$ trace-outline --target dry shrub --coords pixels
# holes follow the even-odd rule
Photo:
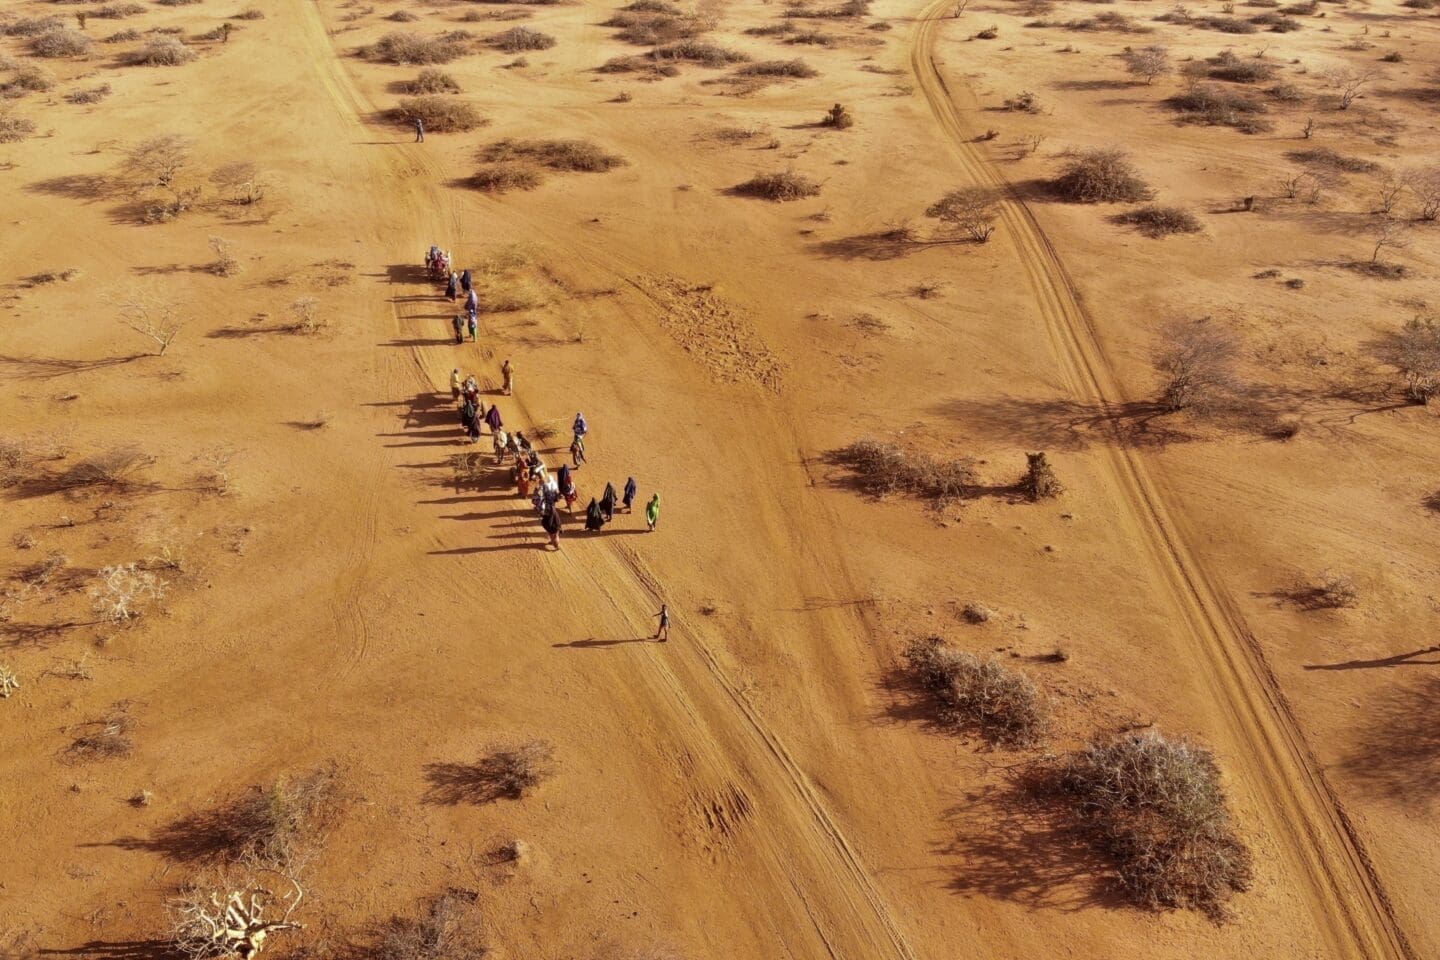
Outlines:
[[[1071,155],[1065,162],[1059,175],[1052,182],[1053,191],[1063,199],[1073,202],[1088,203],[1138,202],[1149,199],[1152,195],[1151,189],[1140,176],[1126,153],[1117,149],[1090,149]]]
[[[1142,34],[1154,32],[1152,28],[1140,24],[1128,16],[1112,11],[1106,11],[1090,18],[1072,20],[1063,24],[1063,28],[1081,31],[1104,31],[1134,34]]]
[[[819,195],[821,186],[810,178],[792,171],[782,171],[763,174],[757,174],[750,179],[734,187],[733,191],[738,195],[760,198],[777,202],[796,200]]]
[[[325,836],[337,823],[347,801],[338,768],[331,763],[297,774],[281,776],[269,785],[255,785],[234,799],[209,810],[184,816],[163,828],[153,843],[180,860],[263,863],[283,867],[295,864],[322,844]]]
[[[1358,605],[1359,599],[1358,590],[1351,576],[1330,571],[1323,571],[1312,581],[1299,581],[1284,593],[1285,598],[1303,610],[1327,610],[1352,608]]]
[[[976,484],[974,462],[969,457],[945,460],[877,440],[867,438],[855,442],[831,454],[830,460],[851,470],[856,484],[865,493],[879,497],[899,493],[932,496],[940,500],[956,499],[968,495]]]
[[[935,702],[939,723],[958,730],[973,729],[988,741],[1009,746],[1029,746],[1044,738],[1048,713],[1036,686],[1024,674],[1006,668],[993,659],[983,659],[948,646],[941,637],[929,637],[913,641],[904,652],[907,666],[915,681]]]
[[[619,29],[617,38],[632,44],[652,46],[700,36],[713,26],[710,22],[699,18],[681,15],[678,11],[642,9],[636,9],[633,3],[607,19],[602,25]]]
[[[213,171],[209,179],[215,186],[226,202],[241,206],[249,206],[259,203],[265,197],[265,181],[257,165],[248,161],[238,161],[225,164]]]
[[[1189,89],[1176,94],[1165,101],[1168,106],[1181,113],[1182,122],[1231,127],[1245,133],[1258,133],[1270,130],[1270,124],[1260,116],[1269,110],[1264,102],[1240,92],[1228,90],[1209,84],[1197,84]]]
[[[179,66],[193,61],[198,56],[181,42],[172,37],[157,37],[149,40],[141,47],[125,54],[120,58],[125,65],[161,66]]]
[[[1149,204],[1117,215],[1111,219],[1117,223],[1135,226],[1148,237],[1155,238],[1184,233],[1197,233],[1203,230],[1202,222],[1194,214],[1182,207],[1153,204]]]
[[[60,58],[81,56],[89,52],[92,40],[85,34],[62,27],[48,31],[33,38],[30,42],[30,51],[37,56],[47,58]]]
[[[0,143],[9,143],[18,142],[36,131],[36,125],[33,120],[15,115],[7,109],[0,109]]]
[[[490,37],[486,41],[489,45],[508,53],[515,53],[549,49],[557,45],[554,37],[528,27],[517,26]]]
[[[265,13],[258,8],[250,7],[233,16],[232,19],[251,21],[265,19]]]
[[[88,105],[100,102],[111,94],[111,87],[109,83],[104,83],[96,87],[75,91],[66,95],[67,102],[74,104]]]
[[[1247,21],[1239,18],[1227,16],[1197,18],[1192,22],[1199,26],[1224,33],[1241,35],[1258,33],[1258,27]]]
[[[1337,172],[1360,173],[1370,173],[1379,170],[1379,164],[1365,159],[1341,154],[1330,148],[1315,148],[1305,150],[1287,151],[1285,155],[1287,159],[1309,166]]]
[[[1235,369],[1238,348],[1234,335],[1206,319],[1195,321],[1173,321],[1161,329],[1160,344],[1154,355],[1154,364],[1163,379],[1159,406],[1172,412],[1191,409],[1204,412],[1232,400],[1239,384]]]
[[[434,37],[423,37],[413,33],[392,32],[384,35],[374,44],[364,49],[365,55],[371,59],[402,65],[423,65],[448,63],[468,53],[470,49],[468,38],[453,33]]]
[[[137,445],[131,444],[114,447],[83,458],[69,467],[57,479],[61,486],[73,488],[95,486],[124,487],[138,482],[141,473],[156,461]]]
[[[461,92],[461,88],[457,81],[448,73],[434,68],[427,68],[420,71],[416,79],[403,84],[404,92],[413,95],[456,93]]]
[[[1413,403],[1426,404],[1440,391],[1440,325],[1432,318],[1417,316],[1408,321],[1403,327],[1382,337],[1374,346],[1377,358],[1396,368],[1403,380],[1403,395]]]
[[[1064,489],[1048,460],[1045,452],[1027,453],[1027,469],[1018,486],[1023,495],[1032,502],[1057,497]]]
[[[88,12],[88,16],[100,19],[122,19],[127,17],[144,13],[146,8],[143,4],[132,2],[116,2],[93,8]]]
[[[386,16],[385,19],[394,22],[408,23],[420,20],[418,15],[408,10],[400,9]]]
[[[502,193],[517,189],[528,190],[538,187],[541,181],[539,173],[528,165],[514,162],[501,162],[482,165],[466,182],[473,188],[492,193]]]
[[[477,162],[490,164],[513,163],[521,162],[541,165],[557,171],[574,172],[605,172],[625,164],[624,158],[606,151],[591,141],[576,139],[544,140],[516,140],[507,138],[481,148],[476,155]]]
[[[501,746],[472,764],[436,763],[427,765],[425,775],[430,784],[426,798],[428,802],[446,805],[490,803],[502,799],[522,799],[555,772],[554,747],[547,740],[532,739],[516,746]]]
[[[979,243],[986,243],[993,233],[998,212],[998,198],[993,190],[983,187],[966,187],[950,191],[926,209],[925,215],[939,220],[949,236]]]
[[[828,127],[838,130],[844,130],[853,127],[855,123],[853,115],[843,104],[835,103],[827,112],[820,122],[821,126]]]
[[[1208,74],[1211,78],[1240,83],[1252,83],[1268,81],[1274,78],[1278,70],[1276,65],[1266,60],[1254,57],[1242,58],[1227,49],[1209,60]]]
[[[419,917],[395,917],[383,929],[371,954],[374,960],[474,960],[489,954],[481,913],[475,893],[451,890],[425,904]]]
[[[489,121],[480,114],[472,104],[445,95],[433,94],[402,99],[391,112],[392,118],[399,123],[411,123],[417,117],[423,121],[426,131],[441,133],[468,131],[486,125]]]
[[[37,65],[25,64],[17,69],[10,80],[0,85],[0,98],[13,99],[29,94],[48,91],[55,86],[56,80],[53,74]]]
[[[708,41],[692,39],[684,39],[657,47],[648,54],[649,58],[659,61],[681,61],[692,62],[711,67],[719,67],[735,63],[745,62],[750,59],[747,55]]]
[[[1303,25],[1297,20],[1282,13],[1271,12],[1256,16],[1251,18],[1250,22],[1258,26],[1268,26],[1271,32],[1280,33],[1294,32],[1303,29]]]
[[[819,71],[809,65],[802,59],[797,58],[790,60],[779,60],[765,61],[744,65],[737,71],[737,75],[746,76],[809,78],[819,76]]]
[[[11,20],[0,20],[0,35],[32,37],[64,28],[65,21],[60,17],[51,15],[39,17],[22,17]]]
[[[1217,919],[1224,917],[1230,895],[1247,890],[1252,879],[1252,858],[1230,817],[1218,767],[1210,750],[1184,739],[1172,739],[1153,731],[1095,741],[1053,763],[1039,783],[1067,800],[1085,835],[1116,864],[1119,887],[1132,902],[1152,909],[1180,907],[1198,909]]]
[[[98,719],[80,725],[81,731],[64,754],[69,761],[85,763],[128,756],[134,748],[133,734],[135,723],[129,712],[130,704],[127,700],[114,704]]]
[[[132,28],[127,28],[103,38],[102,42],[107,43],[125,43],[135,41],[141,39],[143,35],[138,29]]]

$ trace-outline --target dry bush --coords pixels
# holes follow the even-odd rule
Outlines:
[[[713,27],[714,23],[697,17],[682,15],[676,7],[663,10],[639,9],[632,3],[605,21],[601,25],[620,29],[616,37],[631,44],[651,46],[698,37]]]
[[[85,55],[89,52],[92,42],[88,35],[62,27],[48,31],[35,37],[30,41],[29,48],[34,55],[46,58],[65,58]]]
[[[122,701],[114,704],[99,718],[80,725],[81,732],[66,750],[65,757],[72,762],[91,762],[128,756],[134,748],[133,734],[135,723],[129,712],[130,702]]]
[[[196,59],[196,54],[181,42],[173,37],[157,37],[149,40],[138,49],[126,53],[120,58],[123,64],[135,66],[176,66],[188,63]]]
[[[812,78],[819,75],[819,71],[809,65],[802,59],[797,58],[790,60],[777,60],[757,62],[742,66],[736,73],[741,76],[783,77],[796,78]]]
[[[1208,61],[1210,65],[1207,73],[1211,78],[1240,83],[1252,83],[1268,81],[1274,78],[1279,68],[1274,64],[1259,57],[1241,58],[1228,49]]]
[[[450,890],[426,903],[419,917],[397,917],[391,920],[382,931],[370,955],[375,960],[474,960],[489,954],[482,916],[475,894],[462,891]]]
[[[156,346],[155,355],[162,356],[177,337],[188,321],[180,315],[178,307],[172,302],[152,294],[133,292],[118,302],[116,318],[121,323]]]
[[[328,320],[319,313],[318,308],[319,301],[315,297],[305,296],[295,300],[286,308],[291,320],[284,328],[288,332],[307,334],[317,334],[328,328]]]
[[[425,775],[430,784],[427,794],[427,802],[447,805],[488,803],[503,799],[520,800],[555,773],[554,748],[547,740],[532,739],[516,746],[500,746],[473,764],[435,763],[427,765]]]
[[[1330,148],[1316,148],[1286,152],[1286,158],[1310,167],[1316,167],[1329,171],[1355,173],[1370,173],[1379,170],[1379,165],[1373,161],[1341,154]]]
[[[655,61],[681,61],[692,62],[711,67],[718,67],[747,61],[751,58],[744,54],[708,41],[691,39],[684,39],[654,48],[647,56]]]
[[[143,35],[138,29],[132,28],[128,28],[109,35],[101,41],[105,43],[126,43],[141,39]]]
[[[827,112],[820,122],[821,126],[842,130],[848,129],[854,126],[855,121],[853,116],[847,108],[841,104],[836,103]]]
[[[36,123],[28,118],[15,115],[7,108],[0,108],[0,143],[11,143],[20,141],[36,131]]]
[[[233,16],[231,19],[251,21],[265,19],[265,13],[258,8],[250,7]]]
[[[402,65],[424,65],[449,63],[470,52],[469,39],[463,35],[449,34],[433,37],[423,37],[412,33],[392,32],[384,35],[374,44],[364,49],[364,54],[371,59]]]
[[[1096,741],[1054,762],[1042,777],[1042,784],[1069,801],[1075,816],[1089,839],[1116,863],[1120,888],[1131,901],[1150,908],[1179,907],[1199,909],[1218,919],[1223,916],[1230,895],[1247,890],[1252,879],[1252,857],[1230,818],[1217,764],[1210,750],[1183,739],[1169,739],[1155,731]]]
[[[973,729],[988,741],[1009,746],[1029,746],[1043,739],[1047,723],[1047,710],[1037,688],[1024,674],[1007,669],[992,659],[983,660],[971,654],[950,647],[938,636],[913,641],[904,652],[907,667],[918,686],[934,699],[940,724],[959,730]]]
[[[1170,57],[1167,48],[1157,45],[1151,45],[1142,48],[1128,49],[1124,52],[1124,60],[1127,70],[1130,74],[1144,78],[1147,84],[1152,83],[1158,78],[1171,72],[1172,68]]]
[[[1059,197],[1072,202],[1090,203],[1137,202],[1149,199],[1153,192],[1141,178],[1126,153],[1116,149],[1092,149],[1073,154],[1066,159],[1060,173],[1051,183],[1052,188]]]
[[[1303,24],[1292,17],[1279,12],[1270,12],[1249,18],[1252,24],[1269,27],[1271,33],[1286,33],[1293,32],[1303,29]]]
[[[851,470],[856,485],[865,493],[879,497],[900,493],[931,496],[941,501],[962,498],[972,492],[977,480],[973,460],[966,458],[943,460],[930,455],[873,439],[862,439],[831,453],[829,460]]]
[[[1321,77],[1327,87],[1336,91],[1339,98],[1338,107],[1342,110],[1348,109],[1366,86],[1381,78],[1382,74],[1374,69],[1359,70],[1346,66],[1334,68],[1325,72]]]
[[[471,103],[440,94],[404,98],[389,113],[397,123],[410,124],[417,117],[423,121],[426,132],[448,133],[469,131],[488,124],[489,120],[481,115]]]
[[[1180,113],[1182,122],[1231,127],[1245,133],[1267,132],[1272,126],[1261,116],[1269,110],[1264,102],[1240,92],[1228,90],[1209,84],[1197,84],[1165,100],[1166,104]]]
[[[1162,409],[1173,411],[1193,409],[1203,412],[1214,408],[1233,398],[1238,382],[1235,370],[1238,347],[1234,335],[1206,320],[1174,321],[1161,328],[1159,346],[1154,353],[1153,364],[1163,380],[1158,404]]]
[[[1045,453],[1027,453],[1027,471],[1018,484],[1018,488],[1029,501],[1034,502],[1059,496],[1065,490],[1051,466]]]
[[[1440,325],[1432,318],[1417,316],[1408,321],[1402,328],[1384,336],[1375,345],[1375,354],[1382,361],[1396,368],[1402,377],[1404,396],[1414,404],[1427,404],[1440,390]]]
[[[1304,610],[1327,610],[1352,608],[1358,605],[1359,599],[1358,590],[1351,576],[1323,570],[1313,581],[1301,580],[1282,593],[1285,599]]]
[[[925,210],[925,215],[939,220],[948,236],[985,244],[992,235],[998,214],[999,202],[994,190],[983,187],[965,187],[948,192]]]
[[[252,872],[275,872],[284,877],[292,889],[278,897],[250,875],[242,879],[239,869],[224,869],[218,878],[194,877],[169,904],[170,928],[163,955],[188,960],[228,960],[235,957],[250,960],[258,955],[275,934],[303,928],[303,924],[290,919],[303,898],[304,892],[293,871],[282,872],[269,867],[251,865]],[[140,799],[148,798],[148,792],[141,792]]]
[[[1192,21],[1195,25],[1222,33],[1242,35],[1258,33],[1258,27],[1247,21],[1239,18],[1228,16],[1200,17]]]
[[[0,97],[7,99],[15,99],[29,94],[49,91],[57,84],[53,74],[38,65],[26,64],[16,69],[10,80],[0,85]]]
[[[1036,95],[1029,91],[1024,91],[1003,101],[1002,109],[1013,112],[1022,112],[1034,114],[1042,112],[1043,108]]]
[[[1201,232],[1203,228],[1201,221],[1193,213],[1182,207],[1153,204],[1148,204],[1120,214],[1112,218],[1117,223],[1135,226],[1148,237],[1157,238],[1176,234]]]
[[[243,266],[233,254],[233,246],[232,242],[218,236],[210,236],[208,240],[209,245],[217,258],[209,266],[210,272],[223,277],[229,277],[238,274]]]
[[[782,171],[756,175],[733,188],[733,192],[742,196],[755,197],[777,202],[790,201],[820,195],[820,185],[810,178],[793,171]]]
[[[264,198],[266,187],[263,175],[255,163],[247,161],[238,161],[225,164],[213,171],[209,178],[226,202],[237,205],[246,206],[257,204]]]
[[[556,39],[552,36],[525,26],[516,26],[486,39],[487,44],[508,53],[516,53],[550,49],[556,45]]]
[[[492,193],[502,193],[517,189],[528,190],[538,187],[541,179],[537,171],[528,165],[514,162],[501,162],[482,165],[466,182],[470,187]]]
[[[388,21],[406,23],[415,22],[421,19],[417,14],[407,10],[401,9],[390,14],[385,17]]]
[[[1127,16],[1114,11],[1105,11],[1093,17],[1068,21],[1061,26],[1067,29],[1082,31],[1103,31],[1133,34],[1144,34],[1153,32],[1152,28],[1144,26]]]
[[[144,13],[147,9],[143,4],[132,2],[115,2],[92,8],[88,12],[88,16],[100,19],[122,19],[127,17]]]
[[[413,80],[403,84],[403,92],[413,95],[460,93],[461,88],[457,81],[449,73],[433,68],[427,68],[420,71],[419,75]]]
[[[65,21],[60,17],[51,15],[39,17],[22,17],[10,20],[0,20],[0,35],[32,37],[53,31],[63,29]]]
[[[104,83],[96,87],[71,92],[65,96],[66,101],[73,104],[89,105],[103,101],[112,91],[110,83]]]
[[[106,566],[100,570],[95,582],[88,590],[95,611],[104,620],[116,623],[127,622],[141,615],[146,604],[163,600],[169,584],[151,571],[139,569],[136,563]]]
[[[625,164],[624,158],[606,151],[591,141],[576,139],[546,140],[516,140],[507,138],[481,148],[476,155],[476,161],[483,163],[529,162],[559,171],[574,172],[605,172]]]
[[[102,486],[106,487],[123,488],[139,482],[142,473],[155,462],[155,458],[145,453],[138,445],[128,444],[114,447],[84,457],[67,468],[56,478],[58,485],[69,488]]]
[[[298,774],[282,776],[267,786],[256,785],[231,801],[212,809],[182,818],[164,828],[155,843],[184,860],[244,861],[285,866],[301,862],[322,844],[325,836],[338,822],[347,800],[338,768],[330,763]]]
[[[1424,221],[1434,221],[1440,218],[1440,166],[1435,166],[1409,172],[1407,179],[1411,193],[1417,204],[1417,219]]]

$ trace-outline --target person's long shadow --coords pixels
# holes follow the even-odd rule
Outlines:
[[[1433,646],[1387,657],[1365,660],[1355,660],[1326,664],[1306,664],[1302,667],[1306,670],[1348,670],[1405,666],[1440,665],[1440,657],[1432,659],[1415,659],[1428,654],[1440,654],[1440,646]]]
[[[75,956],[91,958],[95,960],[183,960],[185,955],[178,950],[172,941],[164,939],[144,940],[91,941],[72,948],[41,948],[36,951],[36,956]]]
[[[604,640],[593,638],[551,644],[553,648],[597,649],[635,643],[657,643],[664,642],[652,637],[637,637],[633,638]]]

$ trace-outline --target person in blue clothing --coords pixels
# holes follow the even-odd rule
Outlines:
[[[415,142],[419,143],[424,142],[424,126],[423,119],[417,116],[413,120],[413,124],[415,131]]]
[[[623,504],[624,510],[627,514],[632,512],[632,504],[637,495],[638,490],[635,477],[628,477],[623,489]]]

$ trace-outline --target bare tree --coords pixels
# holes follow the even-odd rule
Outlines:
[[[251,162],[232,162],[218,168],[210,175],[210,180],[222,194],[228,202],[239,205],[253,205],[264,198],[266,187],[263,176],[256,165]]]
[[[1164,410],[1208,409],[1221,402],[1233,393],[1237,383],[1235,364],[1238,351],[1234,336],[1205,317],[1197,321],[1177,321],[1166,325],[1161,331],[1162,341],[1154,356],[1154,365],[1164,379],[1159,404]]]
[[[1019,148],[1019,156],[1024,157],[1032,155],[1037,152],[1040,147],[1046,139],[1043,134],[1029,134],[1021,137],[1018,142]]]
[[[1400,221],[1386,218],[1378,220],[1371,229],[1371,237],[1373,244],[1371,264],[1377,264],[1381,262],[1380,258],[1383,251],[1387,249],[1402,249],[1408,245],[1409,241],[1406,235],[1407,225]]]
[[[303,888],[293,876],[282,875],[292,887],[291,891],[279,897],[254,883],[248,883],[241,888],[215,891],[196,886],[172,904],[171,939],[177,951],[192,960],[220,960],[232,957],[249,960],[262,952],[270,934],[303,928],[303,924],[290,919],[303,898]],[[284,905],[284,912],[276,919],[265,919],[266,910]]]
[[[156,355],[162,356],[188,321],[181,317],[175,304],[152,294],[137,292],[129,294],[117,303],[117,313],[119,321],[130,329],[152,341],[157,346]]]
[[[1377,186],[1377,198],[1374,212],[1389,217],[1393,215],[1394,211],[1409,188],[1408,175],[1402,174],[1387,173],[1381,178]]]
[[[1341,110],[1348,109],[1365,86],[1380,78],[1381,74],[1374,69],[1358,70],[1351,67],[1340,67],[1328,71],[1322,75],[1327,86],[1338,91],[1340,97],[1339,106]]]
[[[1440,327],[1433,318],[1414,317],[1399,330],[1384,337],[1377,345],[1376,355],[1384,362],[1396,368],[1403,378],[1405,397],[1414,403],[1427,404],[1440,388]]]
[[[158,222],[173,219],[189,208],[199,196],[201,188],[188,182],[187,174],[190,162],[190,140],[177,134],[165,134],[146,139],[131,147],[127,152],[122,167],[122,174],[137,197],[149,201],[151,192],[159,191],[166,195],[164,200],[148,202],[145,212],[145,219]]]
[[[1132,75],[1142,77],[1147,84],[1152,84],[1158,77],[1168,74],[1173,69],[1168,51],[1165,47],[1158,45],[1152,45],[1141,48],[1126,50],[1124,57],[1127,71]]]
[[[1419,204],[1418,219],[1425,221],[1434,221],[1440,218],[1440,166],[1433,166],[1409,173],[1407,180],[1411,192]]]
[[[926,210],[926,216],[940,220],[944,229],[953,235],[965,238],[977,243],[985,243],[994,232],[998,208],[998,201],[993,191],[983,187],[966,187],[948,192]]]
[[[240,272],[241,266],[239,261],[233,254],[233,245],[231,241],[218,236],[210,236],[208,241],[210,247],[216,256],[216,260],[210,265],[211,272],[224,277],[232,276]]]
[[[105,620],[122,623],[141,615],[141,606],[151,601],[163,600],[169,584],[149,571],[139,569],[137,564],[131,563],[105,567],[99,571],[97,581],[89,591],[95,609]]]

